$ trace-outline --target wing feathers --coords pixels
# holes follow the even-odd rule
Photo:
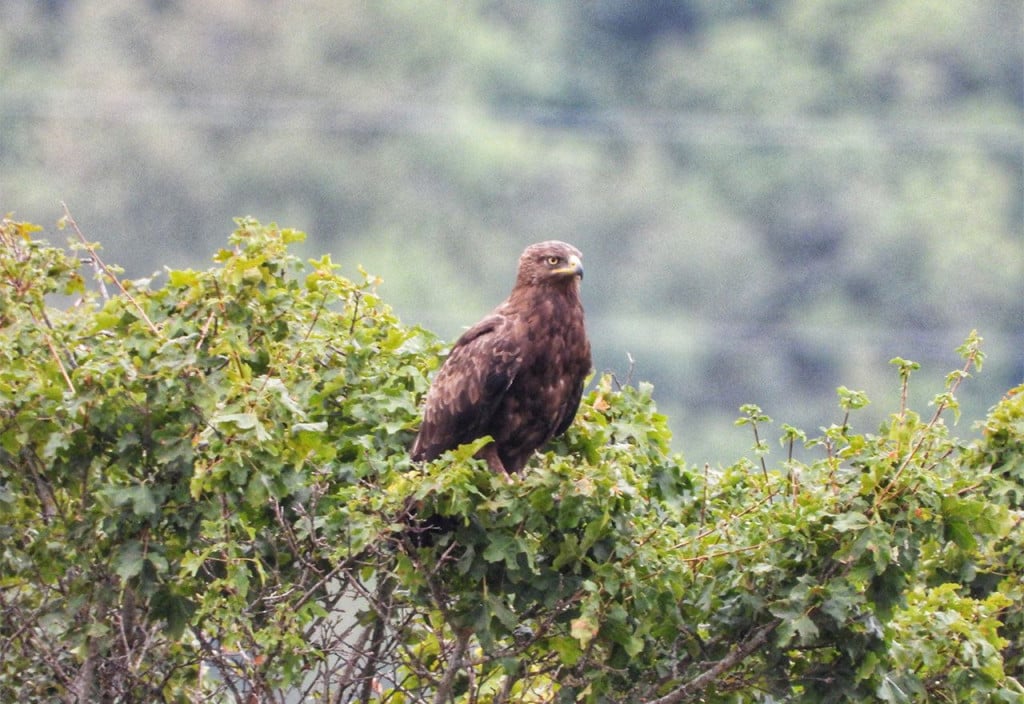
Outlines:
[[[414,459],[434,459],[446,450],[481,436],[505,393],[513,382],[521,364],[516,336],[511,333],[513,327],[504,316],[496,314],[484,319],[464,333],[454,345],[447,359],[434,380],[426,399],[423,421],[412,452]]]
[[[508,299],[459,338],[433,382],[426,398],[423,421],[411,453],[414,460],[430,460],[451,449],[486,435],[495,441],[477,453],[495,471],[520,472],[536,449],[568,428],[576,414],[591,361],[578,285],[582,273],[579,250],[564,243],[552,241],[529,246],[520,258],[516,283]]]

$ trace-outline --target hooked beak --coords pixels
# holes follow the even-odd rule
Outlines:
[[[582,279],[584,275],[584,269],[581,261],[579,257],[575,255],[570,255],[565,266],[554,271],[556,273],[576,276]]]

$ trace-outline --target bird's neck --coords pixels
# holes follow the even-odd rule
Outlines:
[[[509,302],[517,307],[521,306],[528,310],[540,305],[545,302],[554,299],[560,300],[574,308],[582,308],[580,293],[580,287],[577,279],[570,282],[562,281],[553,284],[549,283],[521,287],[517,285],[509,297]]]

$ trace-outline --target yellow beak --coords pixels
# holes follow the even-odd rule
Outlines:
[[[581,261],[579,257],[575,255],[570,255],[567,261],[567,265],[559,269],[554,270],[554,273],[577,276],[582,280],[584,273],[584,269]]]

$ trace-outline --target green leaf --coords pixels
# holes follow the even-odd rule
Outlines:
[[[571,533],[565,535],[559,550],[552,563],[552,567],[557,570],[567,565],[577,562],[582,555],[577,536]]]
[[[487,604],[491,612],[505,628],[510,631],[514,630],[519,623],[519,617],[510,609],[500,597],[494,594],[487,594]]]
[[[594,618],[587,616],[581,616],[572,620],[570,624],[570,634],[579,642],[581,649],[586,649],[592,639],[596,636],[599,631],[599,625]]]
[[[875,693],[880,700],[892,704],[907,704],[911,702],[920,701],[919,697],[924,694],[921,687],[906,677],[899,677],[894,673],[888,673],[883,678]]]
[[[484,447],[494,441],[490,436],[484,436],[469,443],[461,445],[451,452],[453,459],[460,461],[464,461],[473,459],[477,452]]]
[[[152,600],[153,616],[164,621],[165,625],[165,632],[171,639],[176,640],[181,638],[192,617],[196,610],[196,605],[188,598],[174,591],[168,586],[162,586],[153,596]]]
[[[232,424],[241,430],[247,430],[256,427],[258,423],[258,419],[255,413],[249,412],[245,413],[232,413],[222,414],[214,416],[210,419],[210,423],[214,425]]]
[[[573,634],[573,637],[558,636],[554,637],[550,640],[550,646],[557,654],[561,662],[568,667],[572,667],[578,663],[583,653],[577,634]]]
[[[190,288],[198,284],[200,275],[195,271],[191,270],[175,270],[167,269],[169,285],[176,287]]]
[[[602,538],[604,534],[609,521],[609,514],[603,513],[600,517],[587,523],[583,537],[580,543],[580,550],[584,552],[592,548],[595,543]]]
[[[248,569],[243,565],[237,565],[233,568],[229,578],[229,582],[239,596],[245,598],[249,592],[250,584],[250,575]]]
[[[140,574],[145,560],[141,543],[136,540],[129,540],[120,547],[113,560],[113,565],[115,573],[123,580],[128,580]]]
[[[868,405],[870,402],[865,393],[861,391],[852,390],[844,386],[837,387],[837,394],[840,400],[840,407],[847,410],[853,410],[860,409]]]
[[[149,516],[155,514],[157,510],[157,505],[152,490],[147,486],[141,485],[133,487],[129,490],[131,497],[134,514],[140,516]]]
[[[871,525],[871,521],[862,513],[854,511],[838,515],[833,521],[833,528],[840,532],[848,532],[861,530]]]
[[[800,637],[802,642],[807,643],[813,642],[819,636],[819,630],[817,626],[809,616],[805,613],[800,615],[793,623],[793,627]]]
[[[626,638],[620,642],[623,648],[630,657],[635,657],[641,653],[644,649],[645,643],[643,638],[634,635]]]
[[[498,533],[490,537],[490,542],[483,552],[483,556],[486,561],[491,563],[503,561],[514,565],[518,551],[518,547],[514,537],[503,533]]]

